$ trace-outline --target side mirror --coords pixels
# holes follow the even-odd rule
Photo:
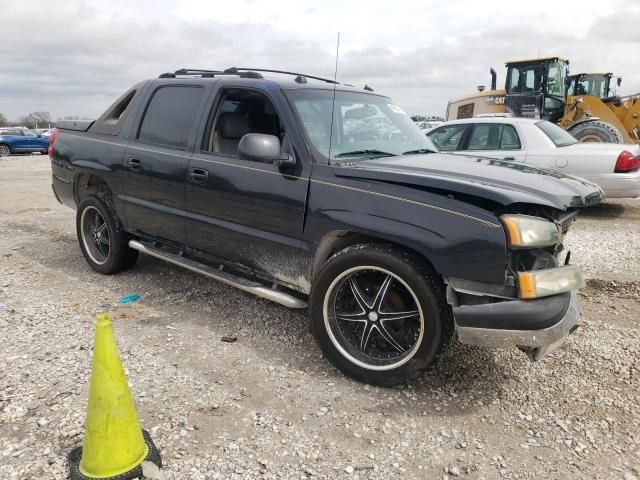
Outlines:
[[[616,82],[618,87],[620,87],[622,80],[622,78],[620,77],[618,77]]]
[[[256,133],[250,133],[243,136],[239,143],[237,153],[241,159],[266,163],[272,163],[279,166],[291,165],[295,165],[295,160],[290,154],[281,154],[281,146],[279,138],[272,135]]]

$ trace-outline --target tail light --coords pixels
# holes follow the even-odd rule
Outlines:
[[[53,147],[58,135],[58,129],[54,127],[52,134],[50,135],[50,139],[48,149],[48,155],[51,160],[53,159]]]
[[[635,156],[630,152],[625,150],[620,153],[617,159],[614,172],[617,173],[623,173],[630,172],[636,170],[640,168],[640,156]]]

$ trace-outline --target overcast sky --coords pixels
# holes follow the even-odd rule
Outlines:
[[[640,5],[637,1],[609,0],[573,2],[539,0],[527,2],[510,1],[400,0],[369,1],[239,0],[228,1],[204,0],[114,0],[97,2],[74,0],[0,0],[0,112],[12,120],[33,111],[49,111],[54,118],[70,115],[97,117],[112,101],[137,81],[183,67],[219,69],[235,65],[293,70],[333,77],[337,31],[341,32],[338,80],[363,86],[367,84],[392,98],[409,113],[444,114],[448,99],[473,91],[477,85],[490,85],[489,69],[492,65],[498,72],[498,85],[504,85],[504,60],[553,55],[570,57],[572,71],[611,71],[624,78],[619,93],[640,93]]]

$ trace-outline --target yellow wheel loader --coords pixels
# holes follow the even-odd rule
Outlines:
[[[640,143],[638,128],[640,124],[640,94],[626,97],[609,96],[611,74],[579,74],[567,78],[569,60],[559,57],[547,57],[536,59],[506,62],[507,73],[504,91],[496,89],[496,71],[491,69],[492,80],[490,91],[482,86],[478,87],[479,92],[449,102],[447,113],[448,120],[478,116],[494,116],[500,114],[549,120],[561,126],[581,141],[621,143]]]
[[[611,81],[614,75],[610,73],[582,73],[569,76],[567,82],[567,108],[559,126],[569,129],[576,124],[573,134],[583,142],[590,141],[599,142],[603,135],[611,135],[617,140],[613,143],[640,143],[640,94],[631,95],[623,97],[612,95]],[[603,132],[601,136],[592,131],[590,123],[579,121],[590,117],[598,117],[610,133]],[[621,84],[621,78],[617,77],[616,81],[618,88]]]

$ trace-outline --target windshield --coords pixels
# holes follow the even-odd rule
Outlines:
[[[600,75],[590,75],[578,78],[575,82],[572,83],[569,89],[568,95],[590,95],[602,98],[607,96],[609,88],[608,86],[609,82],[608,76]]]
[[[565,72],[564,64],[561,62],[551,62],[547,64],[543,63],[531,64],[519,64],[509,65],[507,85],[507,89],[508,93],[542,93],[544,84],[546,79],[546,88],[544,92],[549,95],[562,97],[564,93],[564,88],[565,84],[564,80]]]
[[[544,64],[537,64],[533,65],[509,65],[507,88],[507,93],[541,92],[544,74]]]
[[[578,142],[573,136],[566,131],[554,124],[550,122],[546,121],[536,122],[536,126],[543,131],[546,136],[553,142],[556,147],[561,147],[565,146],[572,145]]]
[[[287,96],[291,99],[297,113],[312,144],[323,156],[331,161],[336,159],[354,161],[376,157],[423,153],[437,150],[431,142],[405,112],[387,98],[370,94],[339,91],[335,91],[335,108],[333,108],[334,91],[329,90],[298,89],[286,91]]]

